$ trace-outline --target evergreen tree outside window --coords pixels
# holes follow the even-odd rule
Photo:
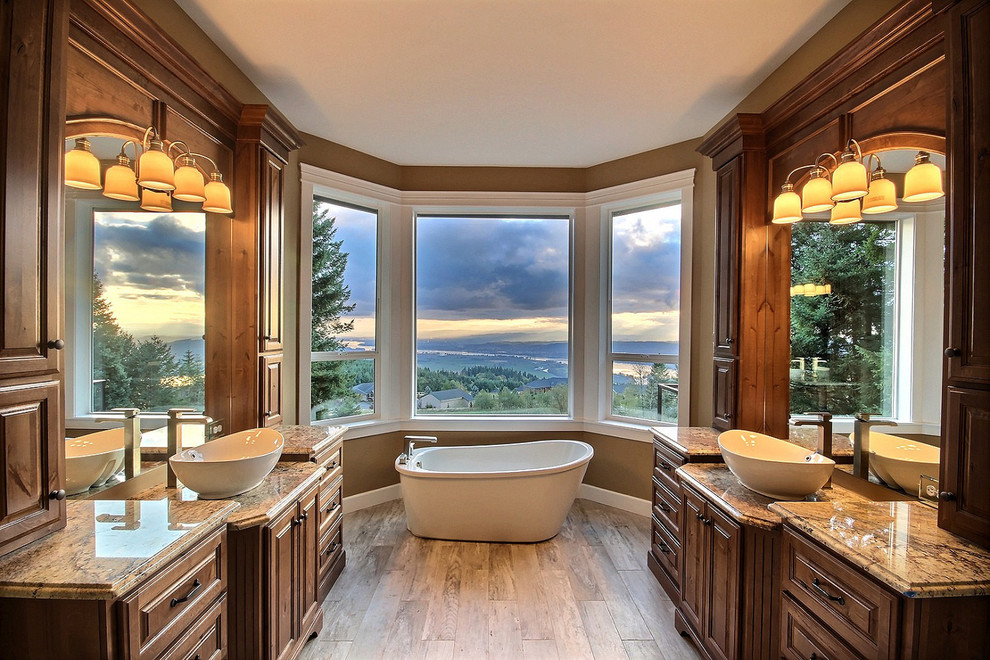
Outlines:
[[[377,277],[377,251],[378,213],[374,210],[323,198],[314,198],[313,207],[311,388],[311,417],[313,421],[368,415],[375,413]]]

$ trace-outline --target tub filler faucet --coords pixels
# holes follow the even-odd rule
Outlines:
[[[819,427],[816,452],[830,459],[834,458],[833,453],[832,414],[829,412],[809,412],[804,415],[815,417],[812,419],[791,419],[790,423],[796,426],[810,425]],[[831,488],[831,475],[823,487],[824,488]]]
[[[439,441],[436,436],[429,436],[409,435],[404,437],[405,443],[405,451],[399,457],[399,464],[407,464],[412,458],[415,442],[425,442],[435,444]]]
[[[168,459],[175,455],[182,450],[181,441],[181,432],[179,428],[182,424],[193,423],[199,423],[207,427],[213,422],[212,418],[191,408],[172,408],[168,410],[167,435],[167,455],[166,459],[167,471],[167,488],[178,488],[178,480]],[[206,435],[206,429],[204,429],[204,438]]]

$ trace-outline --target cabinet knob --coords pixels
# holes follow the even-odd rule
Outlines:
[[[51,349],[57,350],[61,350],[65,347],[65,342],[61,339],[55,339],[47,341],[47,346]]]
[[[48,497],[52,500],[63,501],[66,497],[66,493],[64,489],[58,489],[60,490],[51,491]]]
[[[273,338],[269,335],[263,335],[262,338],[265,341],[271,341],[272,339]]]
[[[272,416],[273,414],[273,412],[269,410],[264,412],[264,417],[268,418]]]
[[[957,357],[961,355],[961,351],[958,349],[953,347],[949,347],[944,350],[944,355],[948,358],[952,358]]]
[[[728,338],[726,338],[724,342],[726,345],[730,345],[734,343],[734,339],[730,337]]]
[[[954,493],[946,491],[941,491],[938,496],[939,501],[948,502],[956,500],[956,495]]]

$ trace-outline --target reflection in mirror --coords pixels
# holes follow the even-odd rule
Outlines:
[[[898,420],[898,435],[922,436],[925,441],[937,443],[940,423],[943,273],[944,255],[944,199],[914,204],[898,200],[897,211],[864,217],[864,221],[846,225],[828,224],[828,213],[806,216],[807,220],[792,225],[790,410],[794,415],[810,411],[828,411],[837,416],[849,416],[862,411]],[[915,150],[896,150],[879,154],[898,191],[903,191],[902,176],[914,163]],[[931,160],[944,170],[945,158],[934,153]]]

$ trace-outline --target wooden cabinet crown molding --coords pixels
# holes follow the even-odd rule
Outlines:
[[[698,147],[698,152],[713,159],[713,169],[717,170],[728,161],[746,151],[762,151],[765,147],[763,119],[761,115],[752,113],[740,113],[731,118],[721,126]]]
[[[232,142],[236,135],[237,122],[240,116],[242,104],[214,78],[165,31],[128,0],[71,0],[71,27],[89,38],[103,50],[122,61],[160,89],[172,92],[175,98],[170,102],[181,101],[186,109],[208,123]],[[190,98],[191,94],[198,97],[199,103]]]
[[[240,143],[259,143],[268,150],[279,157],[283,162],[287,162],[289,153],[305,145],[300,135],[288,120],[272,106],[264,104],[246,104],[242,108],[239,120],[237,138]]]

